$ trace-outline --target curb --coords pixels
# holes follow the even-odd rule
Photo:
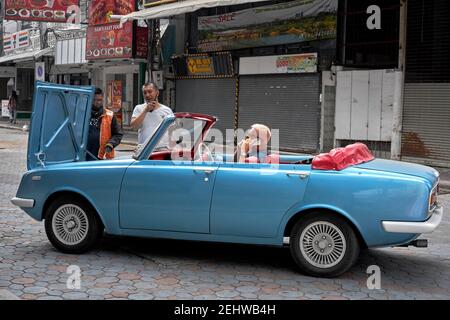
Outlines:
[[[10,125],[4,124],[0,124],[0,128],[6,129],[10,129],[15,130],[23,131],[22,127],[18,127]],[[28,132],[27,130],[26,132]]]

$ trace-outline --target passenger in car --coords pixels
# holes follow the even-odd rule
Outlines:
[[[253,124],[249,130],[246,137],[238,144],[237,149],[235,156],[235,160],[238,162],[265,162],[268,155],[268,144],[271,138],[271,133],[270,129],[266,126],[262,124]]]

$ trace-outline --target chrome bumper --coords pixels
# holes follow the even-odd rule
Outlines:
[[[429,219],[423,222],[412,222],[390,221],[382,221],[382,226],[386,232],[395,233],[406,233],[417,234],[430,233],[434,231],[442,221],[443,211],[443,206],[437,206],[433,212],[433,213]]]
[[[27,199],[15,197],[11,199],[11,202],[15,205],[22,208],[33,208],[34,206],[35,200],[33,199]]]

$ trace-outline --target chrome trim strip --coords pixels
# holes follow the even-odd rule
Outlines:
[[[11,199],[12,204],[22,208],[33,208],[34,206],[35,200],[33,199],[27,199],[15,197]]]
[[[443,206],[437,206],[432,215],[429,219],[423,222],[412,222],[390,221],[382,221],[383,228],[386,232],[395,233],[410,233],[415,234],[430,233],[434,231],[442,221],[443,211]]]

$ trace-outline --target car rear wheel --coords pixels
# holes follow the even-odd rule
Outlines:
[[[55,248],[65,253],[69,253],[76,254],[85,252],[91,249],[97,244],[101,237],[103,229],[94,209],[85,201],[73,196],[63,196],[51,203],[46,212],[45,219],[45,229],[48,238]]]
[[[350,269],[354,264],[358,257],[360,248],[358,240],[352,228],[344,219],[324,213],[313,213],[297,222],[293,228],[290,239],[290,248],[293,259],[302,271],[313,276],[326,277],[335,277],[340,275]]]

